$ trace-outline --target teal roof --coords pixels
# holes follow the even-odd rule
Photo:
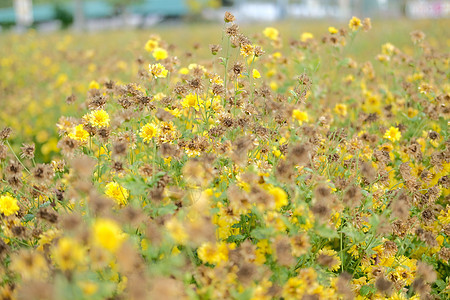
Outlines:
[[[180,16],[185,14],[189,11],[184,0],[148,0],[143,3],[136,4],[131,6],[129,10],[134,13],[139,14],[156,14],[168,16]]]
[[[55,13],[54,6],[49,4],[46,4],[42,5],[37,5],[33,6],[33,14],[34,20],[35,22],[39,22],[51,20],[55,18]],[[13,8],[6,8],[4,9],[0,9],[0,23],[15,23],[16,19],[15,12]]]
[[[51,20],[55,18],[56,16],[54,8],[54,6],[47,4],[43,5],[37,5],[33,6],[33,14],[34,20],[35,22],[39,22]]]
[[[146,0],[145,2],[133,5],[128,8],[129,11],[133,13],[146,15],[149,14],[156,14],[166,16],[180,16],[189,12],[184,0]],[[107,2],[99,1],[84,1],[84,7],[85,17],[89,19],[109,17],[114,14],[114,7]],[[40,5],[33,5],[33,11],[34,21],[37,22],[49,21],[55,19],[56,15],[55,10],[55,5],[47,4],[42,4]],[[6,8],[4,9],[0,9],[0,23],[15,23],[15,12],[13,8]],[[68,3],[61,6],[71,12],[74,11],[74,3]]]
[[[15,13],[13,8],[3,8],[5,9],[0,9],[0,23],[14,23],[15,21]]]
[[[83,3],[84,9],[85,18],[91,19],[96,18],[102,18],[111,16],[114,14],[114,10],[113,6],[108,3],[100,1],[86,1]],[[71,4],[64,5],[63,7],[72,12],[74,11],[74,7],[73,3],[69,3]]]

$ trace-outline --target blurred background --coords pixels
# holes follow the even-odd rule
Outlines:
[[[242,22],[255,22],[276,21],[288,19],[309,19],[334,18],[340,20],[348,19],[353,15],[375,18],[397,18],[401,17],[413,19],[434,18],[450,18],[450,0],[444,0],[0,0],[0,25],[3,30],[9,29],[20,30],[30,27],[43,31],[58,30],[62,28],[71,28],[79,30],[95,31],[104,29],[129,28],[147,28],[163,22],[206,21],[221,20],[224,12],[228,10],[235,14]]]

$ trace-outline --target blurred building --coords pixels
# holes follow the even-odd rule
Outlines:
[[[11,1],[0,0],[0,26],[15,26],[24,27],[32,25],[41,28],[57,28],[71,26],[75,20],[75,28],[82,27],[93,30],[108,28],[120,28],[124,26],[139,27],[148,27],[168,18],[181,18],[189,15],[195,20],[201,16],[205,19],[216,20],[221,20],[226,9],[232,12],[241,20],[252,21],[272,21],[287,18],[325,18],[348,19],[353,15],[361,17],[386,18],[406,17],[413,18],[450,18],[450,0],[214,0],[128,0],[124,1],[110,0],[14,0],[14,7],[5,7],[5,2],[11,5]],[[208,3],[217,3],[219,7],[208,7]],[[197,13],[200,8],[203,14]]]
[[[401,17],[420,18],[446,18],[450,17],[450,0],[265,0],[234,0],[233,3],[234,12],[252,19],[264,18],[268,20],[278,19],[287,17],[300,18],[327,18],[331,17],[341,19],[346,19],[354,15],[362,17],[383,18]]]

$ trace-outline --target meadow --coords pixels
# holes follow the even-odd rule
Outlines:
[[[289,21],[272,24],[242,24],[227,12],[223,24],[162,25],[151,30],[89,33],[61,32],[46,34],[31,31],[21,35],[6,32],[0,35],[0,225],[0,299],[448,299],[450,295],[450,142],[449,138],[450,72],[450,20],[409,21],[405,20],[373,21],[354,17],[347,22],[321,21]]]

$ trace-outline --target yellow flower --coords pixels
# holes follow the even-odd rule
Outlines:
[[[101,109],[100,110],[96,110],[87,115],[87,119],[92,126],[101,128],[104,127],[109,127],[110,122],[110,118],[108,114],[105,110]]]
[[[338,253],[334,250],[330,249],[320,249],[318,253],[318,260],[320,260],[320,256],[327,256],[332,258],[331,260],[327,259],[323,260],[328,264],[326,265],[330,270],[334,271],[338,270],[341,264],[341,260],[337,254]]]
[[[69,133],[69,137],[74,140],[82,141],[83,142],[87,141],[88,137],[89,137],[89,133],[83,128],[83,124],[80,124],[73,128],[71,133]]]
[[[167,96],[163,93],[161,92],[157,93],[156,93],[153,98],[155,100],[160,101],[165,97]]]
[[[228,261],[228,249],[225,243],[221,243],[214,245],[211,244],[213,243],[208,242],[206,243],[205,243],[197,249],[198,256],[202,261],[211,264],[219,264],[224,261]]]
[[[433,89],[432,85],[429,84],[425,82],[422,82],[418,88],[418,90],[419,90],[421,94],[428,94],[433,91]]]
[[[261,78],[261,76],[258,70],[257,69],[253,69],[252,72],[252,77],[255,79]]]
[[[116,201],[119,205],[125,205],[129,196],[128,190],[118,184],[119,183],[113,182],[109,182],[106,186],[105,194]]]
[[[312,33],[306,32],[305,32],[301,34],[301,36],[300,40],[303,42],[305,42],[310,39],[314,39],[312,38],[314,37]]]
[[[142,139],[143,137],[143,141],[146,142],[150,142],[152,138],[158,135],[159,134],[159,130],[158,126],[154,123],[148,123],[142,127],[139,134]]]
[[[390,141],[394,142],[401,139],[401,133],[398,128],[394,127],[391,126],[385,133],[383,137],[390,140]]]
[[[246,44],[242,46],[240,50],[240,54],[244,57],[246,57],[252,54],[253,54],[254,48],[253,46],[249,44]]]
[[[168,70],[166,70],[164,66],[159,63],[155,64],[150,64],[149,66],[149,70],[151,74],[152,74],[154,78],[164,78],[167,76],[168,72]]]
[[[292,299],[302,299],[302,298],[308,287],[308,284],[302,279],[297,277],[293,277],[288,279],[288,281],[284,284],[282,292],[282,297],[289,300]]]
[[[307,112],[303,112],[299,110],[295,109],[294,109],[292,113],[292,117],[298,121],[300,125],[304,122],[308,122],[309,120]]]
[[[353,16],[351,20],[349,22],[349,28],[353,31],[355,31],[359,29],[362,25],[361,20],[358,18],[354,16]]]
[[[154,49],[158,47],[158,41],[154,40],[155,39],[151,39],[147,41],[145,45],[145,49],[147,52],[151,52],[155,50]]]
[[[4,195],[0,197],[0,213],[2,213],[6,216],[9,216],[17,213],[17,210],[18,212],[20,208],[19,207],[16,199],[9,195]]]
[[[23,249],[16,253],[11,256],[11,261],[10,268],[15,272],[21,275],[23,280],[37,279],[41,279],[46,276],[48,271],[48,267],[46,259],[38,252],[30,250],[25,250]]]
[[[264,29],[263,34],[267,37],[272,40],[277,40],[279,36],[279,34],[278,30],[272,27],[268,27]]]
[[[124,234],[119,226],[115,221],[108,219],[99,219],[94,222],[93,228],[93,237],[96,244],[109,251],[114,252],[118,250],[122,244],[125,238],[125,234]]]
[[[188,238],[188,235],[185,230],[181,223],[178,220],[174,219],[170,219],[166,224],[166,226],[172,238],[179,244],[185,244]]]
[[[181,101],[181,105],[186,108],[188,108],[193,107],[197,112],[199,109],[199,105],[203,103],[203,102],[198,96],[198,95],[190,93]]]
[[[381,109],[381,100],[379,96],[377,95],[372,95],[371,93],[367,93],[366,98],[364,102],[362,107],[365,112],[370,113],[380,113]]]
[[[307,253],[310,246],[311,246],[309,242],[309,238],[307,234],[299,234],[290,238],[290,242],[292,249],[292,254],[295,256],[300,256]]]
[[[61,235],[61,231],[57,229],[51,229],[46,231],[39,236],[38,246],[36,249],[40,251],[44,251],[44,246],[49,245],[53,240]]]
[[[58,266],[63,270],[70,270],[75,268],[80,265],[83,260],[85,256],[85,252],[79,242],[72,238],[68,237],[64,237],[59,240],[57,246],[53,249],[52,253],[53,255],[53,259]]]
[[[450,209],[445,210],[441,210],[439,215],[438,218],[439,223],[443,225],[447,225],[450,224]]]
[[[179,118],[182,114],[182,112],[177,108],[172,109],[166,108],[163,109],[168,112],[174,116],[174,117]]]
[[[390,43],[386,43],[382,45],[382,54],[387,55],[392,55],[395,49],[395,46]]]
[[[98,291],[98,287],[97,283],[90,281],[83,281],[78,283],[79,286],[83,292],[84,295],[89,296],[94,294]]]
[[[215,75],[214,77],[210,79],[210,82],[215,84],[222,85],[224,84],[223,79],[221,79],[219,75]]]
[[[280,209],[282,207],[287,205],[288,203],[288,196],[284,190],[279,187],[272,187],[274,188],[270,188],[268,192],[274,197],[275,205],[276,209]]]
[[[152,55],[156,60],[163,60],[167,58],[168,56],[168,54],[166,50],[162,48],[158,47],[153,50]]]
[[[338,33],[338,30],[334,27],[330,26],[329,28],[328,26],[328,30],[330,34],[334,34]]]
[[[180,74],[187,75],[189,73],[189,69],[185,67],[181,68],[178,72]]]
[[[272,90],[275,91],[278,89],[278,85],[275,81],[271,81],[269,85]]]
[[[92,80],[89,84],[89,89],[99,89],[100,87],[98,82],[94,80]]]
[[[334,108],[334,112],[343,117],[347,116],[347,106],[344,104],[337,104]]]

